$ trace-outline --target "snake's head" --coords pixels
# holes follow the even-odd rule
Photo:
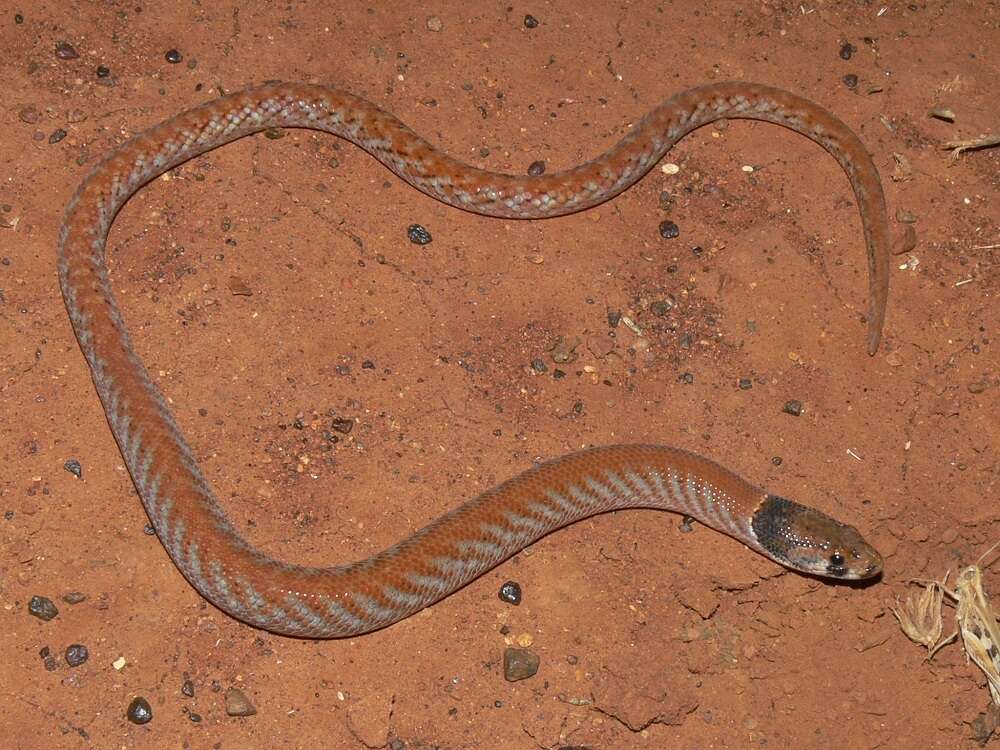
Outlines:
[[[775,495],[767,494],[753,517],[752,529],[763,550],[776,561],[797,571],[819,576],[844,580],[860,580],[876,577],[882,570],[883,564],[881,556],[861,535],[854,527],[842,523],[816,510]]]

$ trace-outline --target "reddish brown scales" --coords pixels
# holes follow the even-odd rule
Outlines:
[[[231,95],[181,114],[126,143],[87,177],[66,215],[59,251],[60,282],[73,325],[90,366],[113,432],[158,535],[181,572],[214,604],[251,624],[294,635],[325,637],[351,635],[386,625],[436,601],[545,534],[582,517],[616,508],[657,507],[689,514],[785,564],[807,572],[829,574],[828,549],[853,549],[860,554],[847,570],[848,577],[870,577],[882,563],[854,530],[800,505],[794,522],[829,530],[830,537],[792,550],[768,548],[752,529],[766,494],[708,459],[664,446],[614,446],[566,456],[498,486],[380,555],[352,565],[323,569],[287,565],[266,557],[240,538],[213,498],[163,400],[129,346],[107,277],[102,233],[125,200],[145,183],[171,166],[231,140],[273,126],[315,127],[347,137],[376,155],[414,185],[448,203],[492,216],[543,217],[576,211],[600,203],[634,183],[679,138],[694,128],[721,117],[748,117],[783,124],[815,140],[834,155],[848,173],[859,204],[868,247],[870,275],[869,351],[877,348],[887,298],[889,249],[886,210],[877,172],[862,144],[845,125],[817,105],[787,92],[754,84],[718,83],[685,92],[662,104],[607,153],[580,167],[536,177],[503,175],[477,170],[435,150],[394,117],[363,100],[337,90],[307,84],[270,84]],[[336,117],[314,119],[321,110]]]

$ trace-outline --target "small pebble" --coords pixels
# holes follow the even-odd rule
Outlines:
[[[506,581],[501,586],[498,594],[500,599],[505,602],[516,606],[520,604],[522,597],[522,590],[519,584],[514,581]]]
[[[82,478],[82,465],[77,459],[69,459],[64,464],[64,469],[78,478]]]
[[[44,646],[39,651],[39,655],[43,661],[43,665],[46,671],[51,672],[55,671],[58,667],[58,663],[55,657],[51,653],[49,646]]]
[[[61,597],[64,602],[68,604],[73,605],[80,603],[88,599],[85,593],[73,591],[75,592],[67,592]]]
[[[42,118],[37,108],[32,104],[21,109],[18,114],[20,120],[28,124],[35,124]]]
[[[530,14],[526,14],[523,20],[524,26],[529,29],[537,28],[539,24],[539,20]]]
[[[608,309],[607,315],[608,325],[612,328],[617,328],[621,321],[622,317],[622,312],[619,310],[612,310]]]
[[[674,304],[671,300],[656,300],[650,306],[650,310],[656,317],[663,317],[673,308]]]
[[[142,697],[137,697],[128,705],[127,715],[127,719],[131,722],[138,725],[142,725],[151,721],[152,717],[152,710],[148,701]]]
[[[100,64],[96,69],[95,73],[97,78],[101,78],[102,79],[110,77],[111,73],[110,69],[106,66]]]
[[[560,336],[551,349],[551,357],[553,361],[560,364],[569,363],[575,361],[577,357],[575,350],[581,342],[580,338],[575,336],[571,337]]]
[[[244,693],[240,690],[236,688],[230,688],[226,690],[224,697],[226,712],[229,716],[251,716],[256,714],[257,710]]]
[[[429,231],[421,225],[417,224],[411,224],[407,230],[407,235],[411,243],[422,246],[428,244],[432,241],[432,237]]]
[[[52,132],[48,139],[48,144],[54,144],[59,142],[65,138],[68,134],[67,131],[61,128],[59,128]]]
[[[558,369],[553,370],[553,378],[557,380],[563,379],[566,375],[566,373],[560,369],[556,368]]]
[[[844,60],[850,60],[852,56],[856,49],[851,43],[845,42],[840,49],[839,56]]]
[[[801,415],[803,410],[803,405],[801,401],[792,399],[786,402],[783,407],[783,412],[797,417]]]
[[[694,375],[689,372],[684,372],[678,379],[681,383],[686,384],[692,384],[694,381]]]
[[[738,385],[739,389],[744,390],[748,390],[752,388],[753,384],[751,379],[747,378],[739,378]]]
[[[545,161],[537,160],[530,164],[527,170],[527,175],[535,177],[540,176],[545,173],[546,166]]]
[[[504,651],[504,676],[507,681],[513,682],[529,678],[537,673],[540,663],[540,656],[526,649],[514,648],[510,647]]]
[[[971,730],[971,738],[981,747],[985,746],[996,733],[1000,723],[1000,706],[993,704],[989,704],[985,711],[977,715],[975,718],[968,722]],[[911,4],[910,9],[918,7]]]
[[[335,418],[331,425],[334,430],[343,434],[348,434],[352,431],[354,424],[354,420],[347,418]]]
[[[182,694],[187,697],[192,698],[195,694],[195,690],[193,682],[189,678],[185,678],[182,683],[181,690]]]
[[[933,107],[928,113],[928,117],[930,117],[951,123],[955,122],[956,118],[954,111],[946,107]]]
[[[55,618],[59,614],[58,610],[51,600],[42,596],[32,596],[29,602],[29,613],[34,616],[44,621],[49,621]]]
[[[71,667],[76,667],[86,662],[89,657],[89,652],[86,646],[79,644],[72,644],[66,648],[64,656],[66,663]]]
[[[170,49],[165,54],[165,59],[168,63],[175,64],[180,63],[183,59],[183,55],[176,49]]]
[[[771,459],[772,464],[775,466],[781,466],[783,462],[783,458],[780,456],[776,456]]]
[[[232,296],[253,296],[253,290],[245,280],[240,277],[232,274],[227,281],[227,288]]]
[[[659,224],[659,233],[662,238],[667,239],[673,239],[679,237],[679,227],[674,221],[666,220]]]
[[[974,394],[978,394],[982,393],[988,388],[988,383],[985,379],[980,381],[972,382],[967,385],[967,389],[970,393]]]
[[[443,23],[438,16],[431,16],[426,19],[426,25],[427,29],[433,32],[438,32],[442,31],[443,27]]]
[[[848,74],[843,77],[843,83],[852,90],[857,88],[859,80],[857,75],[853,74]]]
[[[79,58],[79,54],[72,45],[64,41],[59,41],[55,47],[55,53],[57,57],[62,60],[71,60]]]
[[[547,365],[541,358],[537,358],[531,361],[531,365],[532,369],[537,373],[543,373],[547,371]]]

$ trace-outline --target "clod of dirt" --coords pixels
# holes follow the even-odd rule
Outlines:
[[[367,748],[383,748],[387,745],[390,728],[390,721],[393,703],[393,698],[386,699],[384,695],[377,693],[370,693],[350,705],[347,712],[347,726],[350,732]]]
[[[241,278],[234,275],[235,276],[230,276],[227,282],[227,287],[231,294],[235,296],[252,296],[253,292],[250,286]]]
[[[228,716],[239,716],[243,717],[255,715],[257,711],[255,707],[245,694],[240,690],[236,688],[228,688],[224,697],[226,712]]]
[[[582,340],[577,336],[570,337],[560,336],[550,351],[552,360],[557,363],[568,363],[573,362],[576,358],[575,350]]]
[[[595,708],[601,713],[624,725],[632,732],[640,732],[655,724],[681,726],[689,714],[696,710],[699,704],[693,690],[681,680],[673,684],[670,690],[660,690],[645,688],[634,684],[626,678],[606,674],[595,688],[594,693]]]
[[[973,733],[973,738],[980,746],[984,746],[989,741],[1000,725],[1000,706],[994,704],[990,704],[985,711],[970,723]]]

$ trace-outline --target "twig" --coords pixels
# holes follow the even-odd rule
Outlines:
[[[942,144],[942,148],[952,150],[951,160],[952,164],[956,163],[958,158],[961,153],[967,150],[972,150],[1000,145],[1000,136],[983,136],[981,137],[972,139],[951,141]]]

